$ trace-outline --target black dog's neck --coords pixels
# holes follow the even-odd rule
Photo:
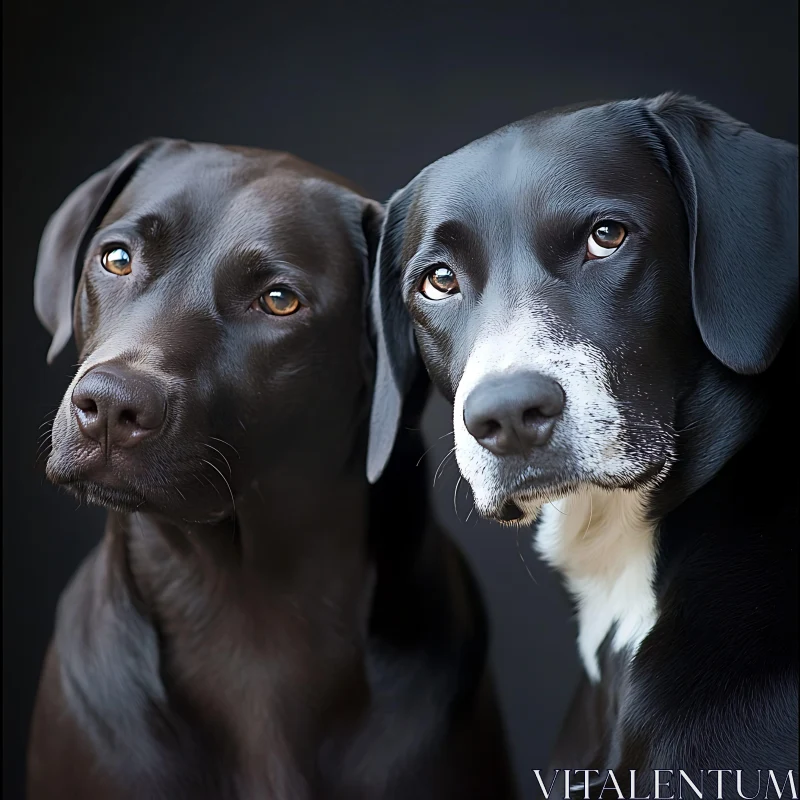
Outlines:
[[[686,432],[679,440],[678,460],[666,482],[652,497],[651,512],[659,524],[659,572],[662,577],[670,572],[675,563],[701,546],[719,550],[722,558],[729,559],[734,548],[753,552],[768,540],[779,549],[796,535],[795,527],[798,507],[794,471],[790,468],[797,446],[794,418],[797,341],[796,330],[791,333],[778,358],[765,374],[748,378],[721,373],[721,366],[707,370],[686,400],[679,424]],[[796,557],[773,564],[771,570],[794,569]],[[711,538],[709,531],[725,531],[724,537]]]
[[[696,368],[694,381],[688,385],[679,401],[676,422],[677,451],[675,461],[666,480],[652,496],[651,512],[654,519],[661,519],[717,478],[733,461],[740,462],[743,448],[753,451],[756,440],[764,443],[768,453],[779,451],[778,442],[783,441],[789,448],[795,439],[792,425],[787,423],[794,415],[794,375],[797,348],[796,331],[792,331],[778,357],[765,374],[754,376],[736,375],[717,362],[706,359]],[[751,464],[751,493],[757,495],[779,482],[785,471],[777,474],[771,463]],[[768,462],[774,461],[774,456],[768,456]]]

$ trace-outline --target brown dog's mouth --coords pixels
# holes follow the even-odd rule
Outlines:
[[[193,524],[215,525],[233,517],[232,509],[222,509],[221,510],[198,516],[188,516],[182,517],[182,521]]]
[[[81,501],[118,511],[127,512],[134,511],[145,505],[147,498],[144,492],[124,481],[110,475],[96,474],[98,470],[93,470],[91,462],[87,465],[86,460],[74,457],[69,459],[55,452],[47,462],[46,475],[53,484],[63,488]]]
[[[59,485],[84,502],[124,513],[129,513],[139,510],[147,504],[147,499],[140,493],[130,489],[113,487],[95,481],[83,480],[58,481]]]
[[[172,463],[164,453],[151,453],[147,459],[139,459],[127,452],[114,452],[108,459],[97,446],[88,446],[82,442],[77,447],[68,442],[54,449],[47,461],[45,470],[48,480],[83,502],[123,513],[140,511],[160,514],[173,519],[205,524],[218,522],[232,515],[233,501],[230,496],[232,490],[222,470],[204,472],[192,459],[185,459],[183,464]]]
[[[168,514],[185,522],[196,524],[217,524],[232,517],[232,508],[211,509],[199,513],[196,508],[193,513],[186,513],[177,507],[171,514],[166,507],[167,503],[159,501],[133,489],[113,487],[99,482],[86,480],[59,481],[62,487],[82,502],[122,513],[132,513],[140,511]]]

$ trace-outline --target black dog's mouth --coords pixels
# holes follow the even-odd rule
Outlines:
[[[506,500],[500,508],[496,515],[497,521],[507,523],[517,522],[525,517],[525,512],[518,506],[514,500]]]
[[[587,484],[577,477],[568,479],[562,478],[544,480],[539,476],[518,482],[510,487],[505,487],[496,494],[491,502],[482,508],[476,504],[476,509],[484,518],[503,524],[529,524],[534,520],[539,508],[545,504],[559,499],[576,491]]]
[[[522,480],[515,485],[499,494],[495,503],[481,512],[483,516],[503,524],[525,523],[532,521],[538,508],[592,486],[605,491],[637,491],[650,488],[659,482],[664,472],[667,461],[661,461],[646,467],[634,475],[618,476],[567,474],[548,476],[539,475]]]

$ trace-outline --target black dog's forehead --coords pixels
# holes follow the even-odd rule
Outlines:
[[[288,155],[204,145],[168,148],[165,153],[144,163],[108,213],[97,236],[104,239],[118,235],[135,239],[148,254],[151,268],[189,270],[202,264],[213,267],[215,272],[229,271],[232,264],[285,262],[318,276],[353,261],[353,241],[350,218],[355,212],[356,196],[346,187],[333,182],[328,174]]]
[[[562,114],[539,115],[508,126],[437,161],[421,174],[409,218],[409,234],[403,254],[408,257],[423,244],[443,244],[461,227],[497,239],[504,229],[510,235],[517,226],[527,227],[557,217],[577,223],[592,215],[617,212],[636,216],[646,225],[666,198],[672,195],[672,184],[660,161],[655,141],[650,140],[641,118],[622,107],[600,106]]]

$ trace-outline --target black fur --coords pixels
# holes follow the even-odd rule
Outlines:
[[[672,93],[653,99],[596,104],[544,113],[508,126],[427,167],[389,202],[377,275],[384,350],[392,366],[383,376],[399,376],[414,357],[405,343],[412,329],[434,384],[452,400],[470,352],[482,335],[481,319],[500,320],[517,298],[534,297],[578,338],[599,348],[611,364],[611,391],[623,410],[630,449],[643,467],[632,483],[612,482],[605,488],[653,485],[652,473],[672,464],[648,495],[649,514],[656,525],[658,620],[632,661],[606,647],[600,685],[583,682],[554,755],[554,766],[641,771],[640,796],[652,790],[652,769],[749,769],[744,791],[752,791],[755,769],[796,770],[798,757],[797,503],[794,412],[797,300],[797,146],[763,136],[718,110]],[[629,238],[612,260],[583,262],[592,221],[616,212],[629,224]],[[460,301],[428,302],[419,296],[423,275],[438,261],[454,268],[461,286]],[[511,463],[504,474],[509,495],[532,462],[550,460],[563,490],[582,480],[565,467],[564,455],[540,453]],[[380,395],[395,389],[378,383],[372,422],[389,426]],[[648,431],[656,430],[669,442],[656,445]],[[387,457],[383,439],[372,463]],[[661,460],[668,444],[675,461]]]

